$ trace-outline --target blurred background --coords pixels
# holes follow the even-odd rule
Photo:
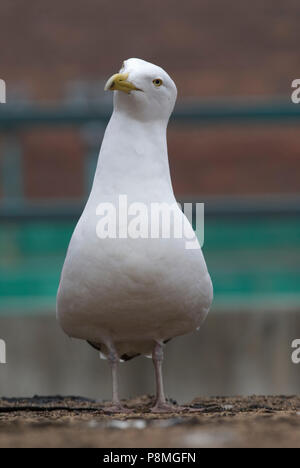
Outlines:
[[[74,394],[101,399],[110,397],[109,368],[87,344],[65,337],[55,320],[55,299],[61,269],[69,240],[89,192],[103,134],[112,106],[112,93],[103,93],[103,84],[109,76],[119,70],[124,59],[138,57],[163,66],[178,86],[178,102],[168,130],[169,156],[174,189],[178,200],[205,202],[205,239],[204,252],[214,285],[215,301],[205,324],[199,333],[172,341],[166,348],[165,373],[167,395],[182,401],[201,395],[297,393],[300,387],[300,367],[291,362],[291,341],[300,337],[300,142],[299,138],[300,106],[291,103],[291,82],[299,77],[299,2],[292,0],[245,1],[187,0],[184,4],[170,0],[159,1],[53,0],[49,2],[17,0],[0,0],[0,76],[7,84],[7,104],[0,104],[0,336],[7,343],[7,365],[0,365],[0,396],[29,396],[35,394]],[[126,397],[154,391],[154,379],[151,360],[139,358],[121,366],[121,394]]]

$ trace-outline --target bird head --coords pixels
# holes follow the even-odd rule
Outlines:
[[[131,58],[123,62],[121,70],[109,78],[104,89],[107,91],[115,91],[114,102],[114,108],[119,111],[124,112],[136,119],[144,121],[151,121],[155,120],[168,121],[174,107],[177,95],[176,85],[167,73],[160,67],[140,59],[135,58]]]

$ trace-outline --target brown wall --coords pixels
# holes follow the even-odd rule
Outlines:
[[[183,3],[172,0],[109,1],[105,0],[53,0],[49,2],[17,0],[1,0],[0,11],[1,76],[10,84],[24,81],[35,95],[43,99],[55,98],[62,92],[66,81],[82,79],[99,79],[107,76],[118,68],[124,59],[135,56],[160,64],[173,75],[178,85],[181,96],[195,96],[288,94],[291,80],[299,76],[299,25],[300,5],[297,0],[255,0],[249,1],[189,0]]]
[[[0,7],[0,77],[6,80],[8,91],[21,84],[31,98],[46,101],[59,100],[65,96],[67,84],[73,81],[101,81],[118,69],[125,58],[136,56],[160,64],[172,75],[178,86],[180,98],[190,96],[198,97],[283,95],[289,100],[291,81],[299,76],[299,27],[300,5],[296,0],[241,1],[189,0],[183,3],[172,0],[133,1],[83,0],[53,0],[49,2],[17,0],[2,0]],[[300,146],[297,127],[280,126],[272,127],[209,127],[180,130],[174,127],[169,132],[170,159],[175,191],[179,194],[211,193],[224,194],[283,192],[288,193],[299,192]],[[83,192],[84,178],[83,163],[84,145],[79,135],[68,131],[47,131],[21,136],[24,152],[25,194],[30,197],[80,196]]]

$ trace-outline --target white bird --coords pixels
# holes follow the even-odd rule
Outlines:
[[[57,299],[57,317],[63,329],[69,336],[86,340],[108,358],[112,368],[113,394],[111,411],[124,411],[119,399],[117,373],[119,359],[126,360],[139,355],[152,355],[156,378],[156,401],[153,412],[173,410],[166,400],[163,387],[162,372],[163,344],[174,337],[195,331],[203,322],[209,310],[213,295],[212,284],[202,252],[191,226],[178,206],[174,210],[170,224],[171,228],[183,222],[197,244],[197,249],[186,249],[186,237],[165,236],[160,230],[158,236],[136,235],[125,235],[128,226],[109,209],[106,220],[113,232],[123,234],[114,236],[100,236],[98,231],[99,213],[103,213],[99,207],[118,206],[121,196],[126,195],[128,204],[132,209],[131,214],[137,213],[137,202],[150,209],[156,203],[174,206],[176,202],[171,184],[166,139],[166,128],[177,98],[177,90],[173,81],[162,68],[140,59],[132,58],[125,61],[120,71],[107,81],[105,89],[114,91],[114,110],[105,132],[91,193],[71,239],[62,272]],[[139,216],[139,223],[143,224],[145,217]],[[147,217],[146,222],[151,229],[151,219]]]

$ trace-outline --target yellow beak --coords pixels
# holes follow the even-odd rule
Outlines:
[[[142,91],[134,85],[134,84],[129,81],[127,81],[127,79],[129,75],[128,73],[117,73],[110,77],[106,83],[104,89],[106,91],[110,90],[111,91],[117,90],[122,91],[126,93],[130,93],[133,89],[134,90]]]

